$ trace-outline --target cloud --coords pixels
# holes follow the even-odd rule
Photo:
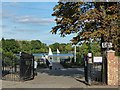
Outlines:
[[[22,32],[27,33],[31,33],[36,32],[40,32],[40,31],[36,29],[37,30],[33,29],[15,29],[14,31],[18,32],[21,33],[19,32],[24,33]]]
[[[28,16],[24,16],[20,17],[16,17],[15,21],[19,23],[23,23],[32,24],[36,24],[45,25],[49,25],[50,23],[54,23],[54,21],[55,23],[54,18],[39,18]]]

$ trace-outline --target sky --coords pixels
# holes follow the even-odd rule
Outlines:
[[[26,40],[38,40],[43,41],[41,42],[48,44],[46,45],[52,44],[56,42],[63,43],[70,43],[71,38],[72,40],[73,35],[69,35],[66,37],[60,37],[60,36],[58,33],[57,35],[49,33],[56,24],[54,20],[56,18],[52,16],[54,6],[57,5],[57,2],[2,2],[1,7],[2,5],[2,11],[1,9],[0,14],[2,17],[2,24],[0,24],[0,26],[2,30],[2,37],[6,39]]]

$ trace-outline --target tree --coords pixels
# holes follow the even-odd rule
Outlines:
[[[41,45],[41,42],[38,40],[32,40],[31,43],[32,49],[40,49]]]
[[[112,42],[115,50],[118,51],[120,51],[120,44],[117,42],[120,41],[120,31],[119,33],[120,27],[117,25],[119,25],[119,21],[118,21],[120,17],[119,12],[119,3],[117,2],[97,2],[93,3],[85,2],[86,3],[80,2],[58,2],[58,6],[57,4],[54,8],[54,13],[51,15],[56,16],[56,18],[55,20],[57,25],[53,27],[51,31],[53,35],[59,32],[61,36],[65,36],[68,34],[77,33],[77,36],[72,39],[71,41],[75,44],[80,44],[88,42],[91,40],[92,41],[103,41]]]
[[[65,43],[61,43],[59,46],[59,50],[63,53],[66,53],[65,48],[66,44]]]
[[[8,52],[12,51],[10,52],[17,53],[18,51],[19,46],[18,42],[13,39],[8,39],[4,40],[6,39],[2,39],[2,47],[4,51]]]
[[[20,52],[35,53],[47,52],[47,45],[38,40],[26,41],[22,40],[24,41],[19,41],[12,39],[6,39],[6,41],[3,37],[0,43],[1,44],[2,42],[2,49],[0,49],[2,52],[11,52],[15,54]]]
[[[65,50],[67,50],[67,52],[71,52],[72,50],[72,45],[68,43],[65,47]]]
[[[57,42],[48,46],[53,50],[51,51],[55,51],[55,53],[57,49],[59,49],[60,44]]]

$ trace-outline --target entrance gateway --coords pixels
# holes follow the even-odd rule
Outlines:
[[[26,53],[22,52],[20,56],[20,79],[23,80],[29,80],[34,78],[34,56],[31,54]]]
[[[21,51],[20,55],[16,55],[16,58],[14,59],[9,58],[11,57],[7,57],[3,55],[2,56],[2,80],[18,81],[19,81],[23,80],[22,81],[33,79],[34,79],[34,56],[31,54],[26,53],[22,52]]]
[[[86,64],[84,68],[85,68],[84,71],[85,75],[85,79],[86,83],[90,85],[95,84],[102,84],[102,68],[103,58],[101,57],[93,57],[92,53],[88,53],[86,60],[87,59],[85,62]]]

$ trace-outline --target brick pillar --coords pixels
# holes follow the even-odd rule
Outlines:
[[[118,80],[119,78],[118,82],[119,87],[120,85],[120,58],[118,57],[115,58],[118,60]]]
[[[112,86],[117,85],[118,85],[118,61],[115,56],[115,51],[111,50],[107,51],[107,84]]]

